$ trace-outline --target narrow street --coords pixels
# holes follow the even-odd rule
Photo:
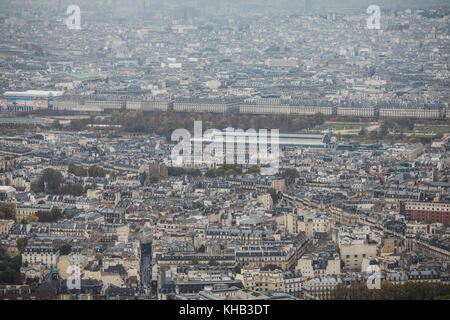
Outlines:
[[[151,296],[151,282],[152,276],[151,259],[152,255],[151,250],[151,244],[149,243],[147,244],[142,244],[141,259],[141,294],[148,296]]]

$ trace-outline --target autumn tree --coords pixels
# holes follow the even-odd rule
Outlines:
[[[31,214],[26,217],[27,222],[31,223],[35,223],[39,221],[38,215],[37,217],[35,214]]]

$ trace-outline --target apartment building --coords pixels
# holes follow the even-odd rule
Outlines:
[[[408,220],[424,222],[436,222],[441,223],[448,226],[450,222],[450,203],[438,202],[407,202],[402,205],[401,209],[401,213],[405,215]]]
[[[341,281],[341,280],[334,277],[326,277],[322,278],[317,278],[311,279],[303,283],[302,289],[305,299],[310,300],[329,300],[332,296],[333,292],[336,287]]]
[[[285,292],[291,294],[299,294],[301,293],[303,278],[301,273],[298,269],[293,271],[286,271],[284,274],[284,282]]]
[[[16,222],[20,222],[24,220],[30,215],[35,214],[39,211],[50,211],[52,208],[52,206],[45,204],[33,204],[31,205],[22,203],[17,205],[16,220]]]
[[[246,266],[241,269],[241,273],[236,275],[236,280],[241,280],[243,284],[245,289],[259,292],[276,291],[285,291],[284,274],[281,270],[265,271],[261,270],[259,267],[253,266]]]
[[[295,264],[295,251],[293,248],[289,248],[266,246],[240,246],[236,251],[236,264],[243,266],[251,264],[263,268],[269,265],[276,266],[283,270],[289,270],[293,268]]]
[[[330,231],[332,226],[332,222],[330,218],[323,214],[316,213],[313,213],[302,216],[298,216],[296,220],[297,226],[297,232],[305,232],[308,238],[312,238],[317,233],[326,233]]]
[[[340,243],[339,247],[340,251],[341,258],[344,263],[344,269],[349,270],[363,271],[362,266],[363,259],[377,256],[377,245],[373,243],[369,243],[364,240],[353,240],[346,243]]]
[[[16,190],[16,189],[10,186],[0,186],[0,201],[5,201],[5,200],[13,198],[15,194]]]
[[[60,110],[58,111],[64,110],[76,112],[103,112],[104,110],[103,106],[85,105],[80,103],[80,101],[76,100],[57,100],[54,102],[53,109],[56,110]]]
[[[118,110],[124,107],[125,103],[121,101],[105,100],[87,100],[83,102],[81,102],[82,105],[90,107],[98,107],[102,108],[106,110]]]
[[[173,254],[169,253],[157,257],[157,266],[182,265],[190,265],[193,261],[197,260],[199,264],[207,264],[214,260],[215,261],[221,264],[229,265],[233,265],[235,262],[235,254],[218,254],[214,255],[204,254],[198,253],[200,254],[181,254],[177,253]]]
[[[344,204],[337,203],[332,205],[331,205],[329,209],[332,219],[336,222],[344,225],[355,226],[359,224],[359,216],[356,211],[357,210],[353,207],[344,205]]]
[[[11,227],[14,223],[14,221],[12,220],[0,220],[0,235],[8,234],[9,231]]]
[[[379,108],[379,118],[390,118],[407,117],[411,118],[432,119],[439,119],[441,116],[441,111],[438,109],[431,109],[399,108]]]
[[[220,113],[224,113],[235,106],[237,106],[236,102],[223,100],[209,99],[184,99],[186,100],[181,100],[173,102],[173,110],[181,112],[203,112]]]
[[[363,117],[375,117],[376,115],[375,108],[373,107],[362,107],[358,108],[344,107],[337,107],[336,110],[338,116],[342,116]]]
[[[248,230],[230,229],[226,229],[208,228],[206,231],[206,241],[218,241],[221,243],[229,243],[234,241],[245,244],[251,245],[255,245],[262,244],[263,241],[262,232],[257,230],[253,231]]]
[[[333,115],[333,107],[327,107],[305,106],[295,106],[271,104],[241,104],[239,107],[239,112],[242,113],[268,114],[282,114],[305,115],[313,115],[319,113],[326,115]]]
[[[59,249],[54,246],[47,246],[43,245],[41,246],[27,246],[22,254],[22,259],[23,263],[27,263],[31,266],[41,264],[48,268],[53,268],[57,266],[59,255]]]
[[[337,254],[332,257],[328,258],[314,257],[311,255],[304,255],[297,263],[296,270],[300,271],[304,279],[308,279],[320,277],[324,277],[334,275],[340,275],[341,271],[341,260]]]

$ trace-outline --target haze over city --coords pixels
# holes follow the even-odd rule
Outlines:
[[[220,310],[222,315],[275,315],[275,300],[292,300],[292,309],[313,300],[405,300],[449,300],[450,292],[448,263],[450,259],[450,199],[449,16],[448,1],[384,0],[299,0],[202,0],[0,1],[0,300],[147,300],[150,306],[160,300],[173,300],[173,314],[212,317]],[[234,307],[214,310],[198,303],[213,299],[221,306],[229,300],[241,301]]]

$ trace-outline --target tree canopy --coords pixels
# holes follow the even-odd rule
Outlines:
[[[20,267],[22,266],[22,262],[21,255],[18,255],[12,258],[9,256],[4,248],[0,248],[0,285],[4,285],[8,284],[11,285],[15,285],[22,284],[22,277],[20,273]],[[21,239],[26,239],[25,237]]]
[[[269,188],[268,190],[267,188],[267,193],[271,196],[274,206],[278,201],[278,195],[277,191],[273,188]]]
[[[46,183],[46,188],[49,193],[57,193],[63,176],[62,176],[61,172],[52,168],[47,168],[43,170],[43,175],[42,175],[44,183]]]
[[[62,219],[63,217],[62,210],[56,207],[54,207],[50,210],[52,211],[37,211],[36,214],[39,220],[39,222],[56,222]]]
[[[217,168],[213,168],[207,171],[205,175],[207,177],[222,177],[226,176],[242,174],[242,169],[240,165],[236,164],[225,164]]]
[[[293,168],[287,168],[282,174],[282,179],[283,177],[288,185],[293,183],[295,180],[295,179],[299,177],[299,173],[298,173],[297,169]]]
[[[108,171],[101,167],[97,165],[93,165],[89,167],[88,172],[90,177],[105,177],[108,173]]]
[[[82,166],[78,166],[72,163],[70,163],[68,167],[68,171],[76,176],[81,177],[86,177],[88,174],[87,170]]]
[[[339,284],[333,292],[332,299],[337,300],[422,300],[441,299],[441,298],[450,296],[450,285],[442,283],[418,282],[409,281],[401,284],[396,284],[386,281],[381,281],[381,289],[374,289],[372,290],[368,288],[366,282],[357,282],[350,284],[352,285]]]
[[[261,172],[261,168],[257,165],[254,165],[248,169],[246,173],[249,174],[259,174]]]
[[[18,250],[22,253],[25,247],[26,247],[28,243],[28,239],[27,237],[23,237],[18,239],[17,240],[16,242]]]
[[[0,205],[0,219],[13,220],[15,220],[16,214],[16,205],[13,203],[5,203],[7,204]]]

